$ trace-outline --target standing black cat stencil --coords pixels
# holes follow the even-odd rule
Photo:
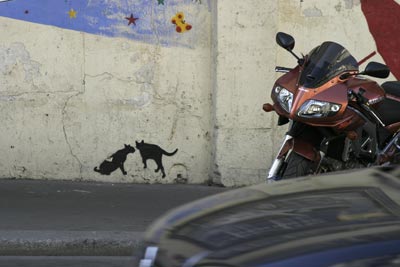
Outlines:
[[[127,173],[124,168],[124,162],[126,161],[128,153],[134,153],[135,151],[134,147],[125,144],[123,149],[119,150],[109,157],[113,159],[111,161],[105,160],[100,164],[99,168],[95,167],[94,171],[98,172],[104,175],[109,175],[117,169],[120,168],[121,171],[125,176]]]
[[[144,165],[144,168],[147,168],[147,163],[145,162],[149,159],[153,159],[156,163],[158,168],[154,171],[157,172],[161,170],[163,179],[166,176],[162,162],[162,155],[171,156],[175,155],[178,150],[178,149],[172,152],[171,153],[167,152],[157,145],[144,143],[143,139],[140,143],[136,141],[136,147],[139,151]]]

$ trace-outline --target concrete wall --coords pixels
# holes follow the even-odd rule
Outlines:
[[[275,77],[276,52],[275,35],[278,29],[278,1],[236,1],[234,6],[229,0],[219,0],[216,5],[217,18],[216,27],[217,34],[215,48],[216,52],[215,63],[216,72],[214,102],[214,149],[213,176],[220,182],[226,185],[248,184],[262,181],[265,177],[266,171],[272,159],[276,147],[274,143],[276,132],[276,116],[263,112],[261,108],[264,102],[269,100],[269,93]]]
[[[79,7],[61,2],[54,7],[54,14],[39,14],[42,10],[34,6],[25,6],[17,1],[0,3],[6,17],[0,17],[1,36],[0,55],[0,80],[1,86],[0,107],[1,135],[0,176],[21,178],[78,179],[119,182],[203,183],[208,180],[210,157],[211,72],[210,39],[211,12],[208,2],[170,1],[159,4],[155,1],[144,1],[133,9],[120,1],[108,1],[105,7],[101,6],[101,1],[90,1]],[[156,145],[168,152],[178,151],[174,156],[163,156],[162,161],[166,176],[154,171],[158,166],[152,159],[147,161],[148,166],[145,170],[136,142],[142,142]],[[126,175],[119,169],[114,170],[112,164],[99,165],[105,160],[123,162],[125,157],[113,154],[122,149],[126,143],[137,150],[128,154],[124,163]],[[177,12],[183,12],[193,29],[179,34],[171,21]],[[77,21],[83,16],[96,16],[109,23],[108,29],[98,26],[98,33],[83,21]],[[144,147],[146,156],[160,156],[158,147]],[[61,25],[41,15],[62,17],[67,21]],[[132,13],[137,20],[129,25],[128,19]],[[26,17],[19,18],[21,9],[27,11]],[[76,10],[76,17],[68,17],[71,10]],[[40,24],[22,20],[39,20]],[[95,173],[94,167],[101,171]],[[55,1],[49,0],[49,6]]]
[[[304,53],[325,40],[337,41],[349,49],[358,59],[378,50],[359,0],[271,0],[267,1],[257,0],[242,1],[232,0],[186,1],[168,0],[140,1],[127,4],[114,0],[102,1],[88,0],[75,7],[73,2],[57,3],[47,0],[52,8],[38,9],[38,5],[14,0],[0,3],[0,107],[1,135],[0,178],[77,179],[118,182],[161,183],[199,183],[214,182],[229,186],[251,184],[263,181],[268,167],[278,148],[281,137],[285,130],[276,127],[277,115],[264,113],[261,109],[263,103],[269,101],[270,89],[278,75],[274,71],[275,65],[295,66],[295,59],[274,44],[276,31],[288,32],[296,38],[296,53]],[[178,12],[184,12],[186,23],[192,26],[186,32],[178,32],[172,22]],[[151,159],[161,157],[161,148],[168,152],[178,151],[172,156],[162,155],[162,164]],[[125,144],[133,146],[136,152],[124,155]],[[118,166],[117,162],[124,162],[126,176]],[[165,170],[165,177],[155,170],[162,165]],[[384,62],[379,53],[372,60]],[[145,170],[142,160],[150,157]],[[140,146],[141,140],[151,145]]]

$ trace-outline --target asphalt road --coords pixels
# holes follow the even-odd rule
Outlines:
[[[77,258],[68,256],[131,256],[140,245],[142,234],[154,220],[172,208],[210,195],[229,190],[225,188],[202,185],[120,184],[85,182],[57,181],[13,180],[0,180],[0,262],[0,266],[43,266],[41,265],[23,265],[30,261],[36,264],[43,262],[44,266],[72,266],[81,260],[86,262],[79,266],[95,266],[112,266],[108,262],[116,262],[117,266],[125,264],[126,258]],[[6,258],[1,256],[62,256],[67,258]]]
[[[0,255],[0,267],[134,267],[133,262],[131,257],[46,257],[42,256],[32,257],[25,257],[17,256],[1,257]]]
[[[197,185],[125,184],[119,184],[55,181],[14,180],[0,180],[0,230],[12,231],[33,230],[52,231],[56,230],[65,231],[130,231],[139,232],[144,231],[153,220],[172,208],[206,196],[228,190],[224,188]]]

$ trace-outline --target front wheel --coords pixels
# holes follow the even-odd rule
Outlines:
[[[313,168],[314,164],[313,162],[294,152],[293,152],[291,153],[290,153],[286,161],[286,167],[282,175],[283,180],[284,179],[293,178],[307,175],[313,173]]]

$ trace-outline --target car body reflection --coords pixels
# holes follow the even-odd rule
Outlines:
[[[146,245],[157,248],[157,255],[147,261],[146,266],[165,267],[181,266],[185,267],[202,266],[207,267],[232,266],[263,266],[267,267],[288,266],[400,266],[400,192],[400,169],[393,167],[377,168],[317,177],[307,177],[289,181],[284,181],[273,184],[265,184],[233,190],[191,203],[170,212],[154,223],[147,232],[144,240]]]

